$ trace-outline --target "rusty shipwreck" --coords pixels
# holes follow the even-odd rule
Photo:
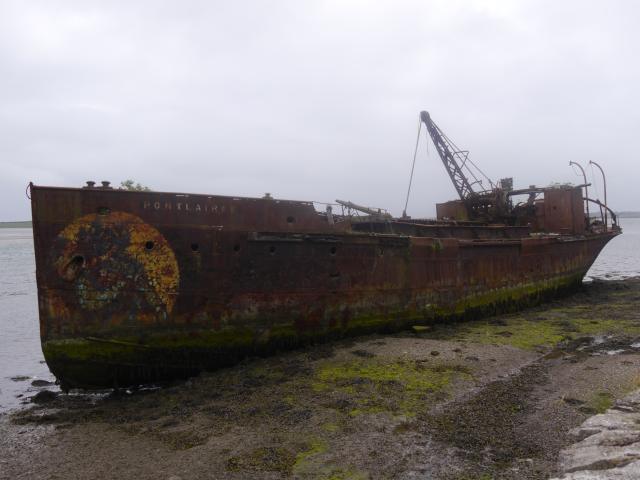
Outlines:
[[[578,285],[605,244],[621,231],[605,202],[587,198],[587,185],[513,189],[509,178],[485,187],[471,168],[467,153],[457,148],[424,111],[420,116],[459,195],[460,199],[437,205],[438,220],[395,218],[382,210],[365,208],[346,201],[316,209],[313,202],[207,195],[112,189],[106,181],[100,187],[91,182],[81,189],[30,185],[42,347],[47,363],[64,388],[126,386],[191,375],[199,371],[229,365],[248,355],[261,355],[313,341],[372,331],[388,331],[436,320],[491,313],[536,302]],[[589,203],[600,216],[587,215]]]

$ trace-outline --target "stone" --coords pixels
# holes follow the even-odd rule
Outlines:
[[[31,385],[37,387],[41,387],[53,385],[53,382],[52,382],[45,380],[40,379],[36,379],[31,382]]]
[[[46,403],[51,401],[55,399],[59,394],[50,390],[42,390],[32,397],[31,398],[32,403]]]
[[[581,440],[560,452],[559,459],[559,467],[564,474],[554,480],[590,480],[631,479],[640,478],[640,413],[637,407],[640,396],[640,390],[619,401],[604,413],[592,416],[586,420],[577,428],[573,429],[570,433]]]

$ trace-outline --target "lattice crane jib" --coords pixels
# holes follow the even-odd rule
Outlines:
[[[466,163],[468,152],[460,151],[454,148],[440,129],[432,120],[428,112],[422,111],[420,114],[421,121],[424,123],[431,138],[461,200],[465,200],[474,193],[472,186],[462,170],[462,166]]]
[[[425,125],[432,140],[461,200],[467,201],[478,195],[485,195],[491,192],[495,187],[493,183],[468,157],[469,151],[459,149],[433,121],[427,111],[420,112],[420,119]],[[487,181],[488,185],[484,185],[483,181]]]

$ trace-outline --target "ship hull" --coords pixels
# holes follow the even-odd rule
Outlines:
[[[266,355],[309,343],[371,332],[387,332],[436,321],[476,317],[521,308],[578,287],[597,255],[616,232],[562,235],[529,235],[526,229],[503,227],[418,226],[386,223],[389,233],[359,228],[348,221],[334,222],[331,217],[316,214],[311,203],[182,194],[32,187],[32,202],[42,345],[46,361],[64,388],[122,387],[176,378],[233,364],[248,356]]]

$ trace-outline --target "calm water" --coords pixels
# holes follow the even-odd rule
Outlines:
[[[44,362],[40,346],[38,316],[37,295],[35,279],[35,264],[32,233],[31,229],[14,228],[1,228],[0,233],[0,411],[19,406],[21,402],[40,389],[31,385],[35,379],[55,381]]]
[[[620,223],[623,230],[623,234],[617,237],[608,244],[599,256],[587,274],[586,280],[598,278],[599,279],[617,279],[626,278],[634,276],[640,276],[640,218],[621,218]]]
[[[35,268],[32,233],[30,229],[0,229],[0,412],[19,406],[40,389],[53,387],[38,387],[31,385],[34,380],[55,381],[43,361],[39,338]],[[622,219],[624,234],[612,241],[603,251],[587,275],[587,281],[594,278],[605,279],[617,279],[640,275],[640,219]]]

